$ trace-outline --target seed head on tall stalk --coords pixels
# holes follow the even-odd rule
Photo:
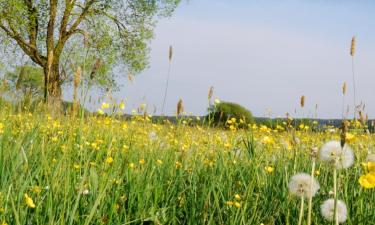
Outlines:
[[[169,85],[169,81],[170,77],[171,67],[173,56],[173,48],[171,45],[169,48],[169,55],[168,60],[169,58],[169,64],[168,68],[167,77],[166,83],[164,96],[162,106],[162,113],[164,116],[166,100],[168,92]]]

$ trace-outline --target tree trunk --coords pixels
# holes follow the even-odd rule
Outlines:
[[[62,93],[60,77],[59,65],[58,58],[57,60],[55,59],[50,68],[44,68],[45,84],[45,100],[48,105],[54,114],[61,110],[62,98],[61,100]]]

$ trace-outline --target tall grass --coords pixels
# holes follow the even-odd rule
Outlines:
[[[11,224],[262,224],[298,224],[298,200],[288,194],[288,182],[294,171],[311,171],[310,149],[332,139],[340,140],[340,132],[313,132],[306,130],[293,132],[293,136],[279,128],[274,130],[265,127],[248,130],[223,130],[197,126],[190,126],[186,123],[160,125],[152,124],[146,116],[135,117],[130,121],[119,120],[114,117],[91,116],[83,119],[62,116],[54,118],[46,112],[41,112],[14,114],[10,107],[2,107],[0,112],[0,222]],[[355,150],[357,159],[355,166],[347,170],[338,172],[339,180],[337,191],[341,198],[348,204],[349,218],[346,224],[353,225],[366,224],[374,224],[375,216],[374,191],[362,189],[357,181],[362,172],[360,163],[365,159],[368,146],[374,145],[374,136],[363,135],[357,131],[353,131],[356,138],[350,144]],[[315,177],[321,185],[321,189],[313,200],[311,224],[328,224],[319,214],[319,205],[330,196],[332,180],[332,168],[317,161],[316,166]],[[27,206],[24,200],[24,194],[28,194],[37,206],[33,209]],[[297,138],[301,141],[292,148],[289,143]],[[262,141],[267,136],[271,141]]]

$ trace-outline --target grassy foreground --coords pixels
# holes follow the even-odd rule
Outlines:
[[[178,124],[155,125],[143,117],[136,117],[131,121],[122,121],[109,117],[89,117],[84,121],[67,117],[54,118],[45,113],[30,113],[14,114],[3,108],[0,113],[0,224],[172,224],[297,224],[299,211],[299,199],[288,194],[288,183],[291,176],[299,172],[311,173],[310,149],[330,140],[340,140],[339,130],[331,130],[318,133],[304,128],[293,135],[281,126],[274,130],[264,127],[253,126],[249,131],[239,130],[234,126],[229,131],[198,126],[188,126],[188,121],[181,120]],[[346,224],[357,225],[375,224],[375,189],[363,189],[357,181],[363,173],[362,165],[370,148],[374,145],[375,136],[358,131],[351,131],[348,140],[356,155],[355,165],[348,169],[339,171],[338,195],[348,206],[348,219]],[[331,197],[332,183],[332,169],[318,160],[315,175],[321,187],[317,195],[313,199],[313,224],[330,224],[320,215],[320,203]]]

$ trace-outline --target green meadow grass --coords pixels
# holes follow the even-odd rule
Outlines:
[[[26,113],[14,114],[4,108],[0,113],[0,224],[87,224],[262,224],[266,225],[279,224],[298,224],[299,199],[288,194],[288,183],[291,176],[299,172],[311,173],[310,149],[314,146],[320,147],[324,142],[334,139],[339,141],[339,132],[324,132],[298,131],[296,134],[300,141],[297,145],[290,145],[292,137],[287,131],[258,128],[247,130],[226,130],[195,126],[189,126],[184,123],[157,125],[137,116],[130,121],[121,121],[113,117],[89,117],[84,120],[62,116],[54,118],[45,113],[31,114]],[[364,225],[375,224],[375,194],[373,189],[363,189],[357,181],[363,172],[361,165],[365,158],[368,150],[374,143],[374,137],[354,130],[355,139],[350,143],[356,154],[355,166],[339,172],[339,196],[348,206],[348,220],[345,224],[354,225]],[[320,204],[325,200],[332,197],[329,193],[332,189],[332,171],[330,167],[317,161],[317,178],[321,187],[317,195],[313,200],[313,224],[330,224],[320,216]],[[25,193],[35,202],[35,208],[30,208],[25,201]],[[265,167],[274,167],[273,172],[267,171]],[[307,218],[307,208],[305,214],[305,222]]]

